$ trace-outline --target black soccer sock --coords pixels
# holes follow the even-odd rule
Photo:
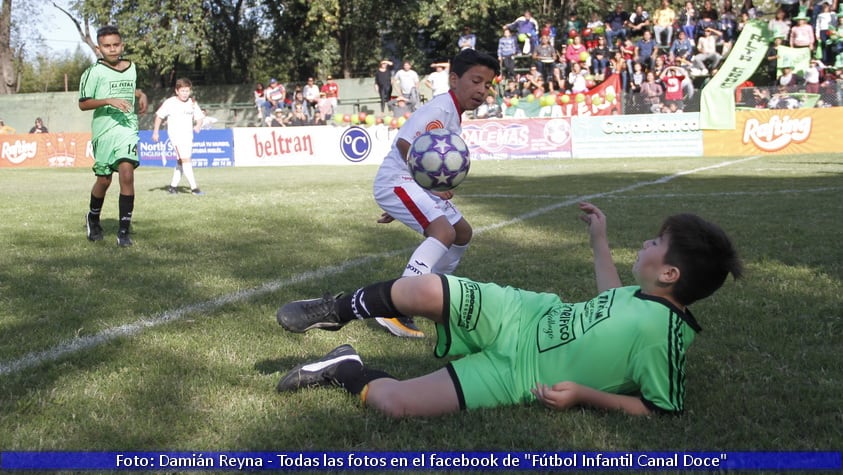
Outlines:
[[[98,198],[91,194],[90,198],[89,213],[90,219],[94,222],[99,222],[100,216],[104,202],[105,197]]]
[[[375,318],[403,318],[408,316],[396,310],[391,297],[391,288],[397,279],[376,283],[359,289],[349,296],[342,297],[336,301],[336,308],[340,321],[347,322],[358,319]]]
[[[359,395],[369,383],[374,380],[384,378],[396,379],[384,371],[362,367],[355,361],[346,361],[337,365],[336,372],[336,380],[350,393],[354,395]]]
[[[125,195],[121,194],[119,197],[119,211],[120,219],[119,228],[122,230],[128,230],[131,224],[135,195]]]

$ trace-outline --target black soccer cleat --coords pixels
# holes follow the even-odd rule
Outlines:
[[[178,194],[178,191],[176,187],[172,186],[167,186],[167,192],[170,194]]]
[[[103,240],[103,230],[98,220],[92,220],[90,213],[86,213],[85,219],[86,221],[86,231],[87,239],[94,242]]]
[[[133,245],[133,241],[129,235],[129,229],[119,229],[117,236],[117,245],[120,247],[129,247]]]
[[[379,325],[385,328],[391,333],[396,336],[408,338],[424,338],[425,336],[424,332],[417,327],[412,317],[392,318],[381,318],[379,317],[375,319]]]
[[[341,322],[335,308],[336,299],[340,297],[342,293],[332,296],[327,293],[321,298],[315,299],[294,301],[286,304],[279,309],[276,316],[277,322],[288,331],[296,333],[303,333],[311,329],[317,328],[325,330],[337,331],[348,322]]]
[[[202,196],[206,194],[198,188],[196,188],[192,190],[191,191],[192,194],[198,196]]]
[[[343,386],[342,382],[337,379],[339,366],[347,362],[357,365],[362,371],[363,365],[362,360],[354,349],[350,345],[346,344],[338,347],[316,361],[299,365],[295,367],[282,377],[276,387],[279,392],[295,391],[307,387],[330,386],[328,385]]]

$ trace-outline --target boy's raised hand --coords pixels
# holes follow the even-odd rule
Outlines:
[[[592,204],[587,202],[581,202],[578,206],[584,214],[580,215],[580,219],[588,225],[591,244],[593,245],[597,239],[605,239],[607,234],[606,217],[604,213],[599,208]]]

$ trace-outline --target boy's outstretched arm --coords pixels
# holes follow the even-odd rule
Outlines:
[[[539,402],[552,409],[563,410],[578,406],[586,406],[608,410],[620,410],[627,414],[634,415],[651,415],[652,413],[639,397],[609,393],[568,381],[563,381],[550,386],[537,383],[535,388],[531,390]]]
[[[606,230],[606,218],[602,211],[591,203],[581,202],[578,207],[585,213],[579,217],[583,221],[588,224],[588,228],[590,239],[590,243],[594,256],[594,264],[596,281],[599,292],[622,286],[618,273],[612,258],[611,251],[608,244],[608,240]]]

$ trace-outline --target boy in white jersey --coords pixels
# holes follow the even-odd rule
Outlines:
[[[494,78],[499,72],[499,63],[494,57],[466,48],[452,59],[448,76],[450,91],[435,97],[413,113],[401,128],[388,154],[379,169],[374,182],[374,198],[384,212],[379,222],[386,223],[397,220],[425,236],[424,240],[413,253],[402,275],[406,276],[432,273],[452,273],[467,248],[472,235],[472,228],[451,201],[453,191],[435,192],[421,188],[413,179],[408,171],[406,159],[409,148],[414,139],[428,130],[443,128],[457,134],[461,134],[461,118],[463,111],[472,111],[484,103]],[[378,322],[396,336],[420,338],[425,335],[415,325],[410,317],[404,318],[378,318]]]
[[[137,152],[138,134],[138,119],[135,113],[135,100],[137,100],[138,113],[146,113],[147,97],[136,85],[137,78],[135,65],[122,57],[124,46],[119,30],[113,26],[104,26],[97,31],[97,49],[103,57],[83,73],[80,82],[79,108],[84,111],[93,110],[92,129],[92,145],[95,161],[93,168],[96,179],[91,191],[89,211],[86,215],[86,234],[89,241],[102,241],[104,232],[99,221],[106,193],[111,184],[113,173],[118,172],[120,186],[119,207],[119,229],[117,235],[117,244],[121,247],[133,246],[133,242],[129,235],[134,205],[134,170],[139,164]]]
[[[739,278],[742,267],[731,240],[719,226],[690,213],[676,214],[664,220],[655,238],[644,241],[632,269],[637,285],[623,286],[610,253],[604,213],[591,203],[580,203],[581,219],[588,224],[598,295],[584,302],[563,302],[557,294],[540,293],[447,275],[423,275],[367,285],[347,296],[298,301],[285,304],[277,313],[277,321],[288,331],[301,333],[314,328],[338,330],[351,321],[387,315],[421,315],[436,322],[438,338],[434,353],[438,357],[462,356],[436,371],[413,379],[401,380],[365,365],[351,345],[342,345],[317,361],[296,366],[281,378],[276,389],[280,392],[294,391],[304,387],[338,385],[390,417],[433,416],[478,408],[538,402],[556,411],[578,406],[620,410],[630,414],[680,413],[684,410],[686,352],[701,328],[687,306],[714,293],[730,274]]]
[[[152,142],[159,142],[159,130],[163,120],[167,118],[167,128],[169,139],[176,153],[177,161],[171,182],[167,189],[169,193],[174,194],[178,193],[177,188],[181,180],[182,173],[187,180],[194,195],[203,195],[196,182],[191,161],[192,155],[193,134],[200,131],[203,124],[204,114],[199,106],[191,96],[192,90],[192,82],[186,78],[181,78],[176,80],[174,91],[175,95],[165,100],[156,112],[152,137]]]

